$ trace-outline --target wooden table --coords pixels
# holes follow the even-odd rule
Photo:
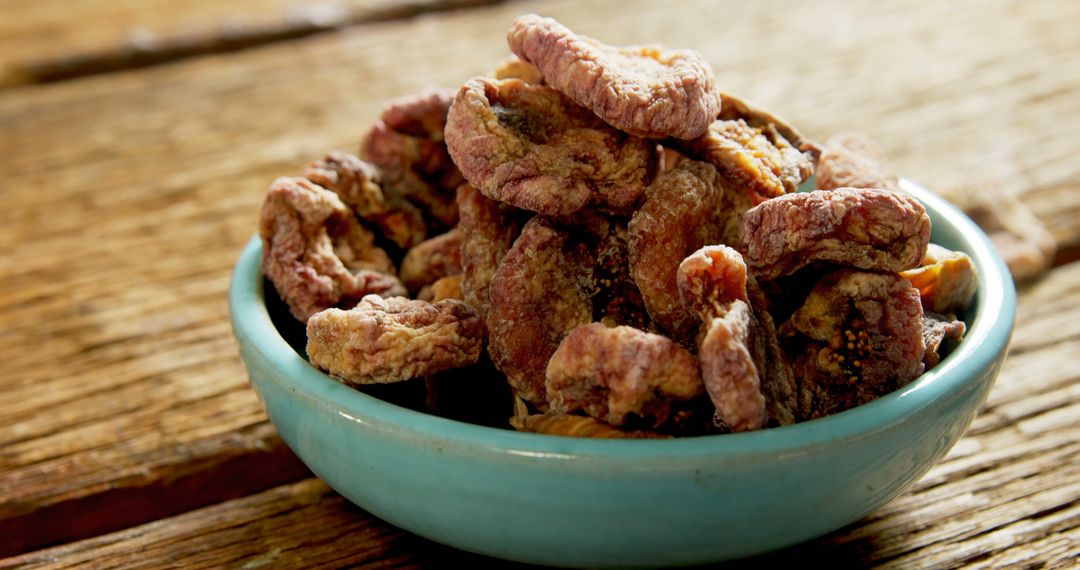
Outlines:
[[[810,560],[891,567],[1051,567],[1075,565],[1080,549],[1080,265],[1080,179],[1080,3],[1074,1],[748,2],[530,2],[341,0],[302,8],[299,0],[108,1],[3,0],[0,5],[0,367],[0,566],[328,566],[415,567],[455,561],[468,566],[502,566],[407,534],[350,505],[310,474],[276,436],[246,378],[225,316],[229,269],[255,228],[258,208],[267,184],[332,148],[352,149],[386,99],[431,85],[453,86],[492,67],[507,51],[503,35],[515,15],[533,10],[557,17],[578,30],[614,43],[655,42],[698,49],[711,61],[723,87],[776,109],[816,139],[841,130],[860,130],[879,140],[902,173],[933,188],[981,175],[998,179],[1049,227],[1059,247],[1056,268],[1020,289],[1019,316],[1009,358],[986,405],[964,439],[912,489],[861,522],[753,563]]]

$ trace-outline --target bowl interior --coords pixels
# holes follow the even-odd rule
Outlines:
[[[479,449],[532,456],[649,458],[736,455],[749,452],[794,450],[855,437],[885,428],[962,386],[976,371],[986,369],[1006,349],[1015,316],[1015,292],[1006,267],[983,232],[947,201],[904,179],[901,186],[925,205],[933,224],[932,242],[970,255],[980,276],[975,300],[964,316],[968,329],[965,339],[933,369],[909,385],[875,401],[838,414],[798,424],[753,432],[664,440],[605,440],[545,436],[461,422],[408,409],[386,400],[343,386],[308,364],[303,355],[303,333],[284,325],[285,336],[279,333],[266,306],[281,302],[266,294],[259,266],[261,244],[257,236],[249,243],[238,264],[230,292],[230,307],[237,336],[295,381],[296,392],[346,416],[391,431],[406,431],[454,444],[474,446]]]

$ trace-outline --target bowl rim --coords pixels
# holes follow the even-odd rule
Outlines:
[[[461,422],[397,406],[341,384],[310,365],[283,339],[271,321],[265,303],[260,265],[262,245],[258,234],[249,241],[236,264],[229,290],[229,311],[234,333],[240,345],[254,351],[267,365],[280,372],[275,381],[287,379],[290,392],[360,427],[415,440],[417,435],[443,446],[462,446],[531,459],[561,459],[600,458],[631,461],[644,458],[696,459],[782,453],[804,453],[816,447],[866,437],[911,419],[916,413],[955,394],[980,376],[977,372],[989,369],[1008,346],[1014,324],[1016,299],[1013,282],[1005,264],[985,234],[955,206],[909,180],[901,179],[901,188],[923,204],[936,226],[950,226],[961,247],[973,260],[979,275],[973,320],[965,338],[943,361],[907,386],[874,401],[837,414],[792,425],[749,432],[659,440],[597,439],[528,433]]]

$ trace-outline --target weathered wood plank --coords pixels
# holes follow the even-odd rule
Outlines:
[[[68,2],[61,0],[2,0],[0,12],[8,17],[0,21],[0,87],[60,80],[86,75],[152,65],[202,54],[230,51],[361,23],[371,23],[428,12],[489,3],[496,0],[342,0],[331,3],[311,3],[294,0],[248,0],[242,3],[172,0],[149,2],[122,0]]]
[[[982,416],[952,452],[907,493],[860,522],[828,536],[783,551],[743,562],[748,567],[813,559],[827,563],[894,568],[921,567],[948,568],[970,565],[999,568],[1002,563],[1064,568],[1080,551],[1080,441],[1074,436],[1080,425],[1080,370],[1061,365],[1063,356],[1080,352],[1080,339],[1070,339],[1065,353],[1058,344],[1041,345],[1007,362]],[[472,566],[496,566],[500,564],[430,543],[389,526],[348,503],[317,481],[309,480],[130,529],[1,561],[0,567],[75,566],[93,560],[96,564],[156,566],[166,561],[196,567],[271,564],[277,567],[328,565],[418,568],[448,559]],[[1056,289],[1045,287],[1024,292],[1020,317],[1039,312],[1035,319],[1051,320],[1059,317],[1034,310]],[[1058,361],[1031,390],[1030,361]],[[1012,406],[1026,406],[1033,394],[1062,405],[1037,406],[1015,415],[1003,411]],[[1047,281],[1072,279],[1073,266],[1054,270]],[[995,415],[1007,414],[1010,421],[996,421]]]
[[[140,223],[125,229],[104,224],[88,226],[81,236],[69,236],[57,241],[74,252],[82,240],[112,245],[81,252],[90,259],[65,261],[63,249],[54,253],[55,275],[65,275],[60,283],[37,278],[36,298],[17,297],[32,286],[16,276],[0,295],[4,299],[3,356],[10,359],[0,384],[0,393],[18,395],[0,408],[0,534],[0,552],[10,553],[128,526],[295,480],[307,473],[268,424],[252,390],[247,385],[226,320],[225,296],[231,264],[251,228],[248,221],[257,209],[257,192],[238,203],[228,198],[202,210],[199,224],[190,223],[190,204],[215,202],[214,195],[232,196],[228,185],[212,184],[188,190],[178,202],[113,209],[120,219],[145,219],[158,225],[153,233]],[[133,263],[123,258],[135,251],[154,252]],[[253,188],[266,183],[268,173],[250,181]],[[48,347],[44,350],[25,350],[29,346]]]
[[[147,452],[135,452],[117,461],[146,461],[144,473],[125,472],[121,478],[103,471],[96,481],[83,477],[81,488],[74,489],[62,483],[67,473],[79,470],[70,463],[86,456],[77,454],[39,464],[30,464],[10,474],[8,488],[28,491],[27,495],[6,499],[4,519],[0,520],[0,551],[9,554],[71,538],[94,536],[105,530],[124,528],[132,524],[165,518],[204,505],[214,504],[302,478],[311,474],[283,443],[268,423],[258,423],[233,433],[228,437],[208,437],[173,446],[174,460],[166,462]],[[52,499],[46,503],[36,501],[44,494]],[[101,455],[107,457],[113,454],[106,450]]]
[[[1080,338],[1080,322],[1076,319],[1054,319],[1053,315],[1066,314],[1077,309],[1075,298],[1080,292],[1080,264],[1070,264],[1054,271],[1021,292],[1014,339],[1010,344],[1010,354],[1021,354],[1027,351],[1066,340]],[[1039,299],[1038,303],[1029,302],[1028,299]]]
[[[1076,567],[1076,559],[1080,558],[1080,529],[1074,525],[1072,528],[1051,534],[1041,539],[1025,543],[1022,548],[1015,548],[998,552],[977,561],[970,561],[966,567],[978,570],[1008,568],[1043,568],[1047,570],[1053,570]],[[999,532],[1011,532],[1010,528]],[[1077,516],[1074,512],[1072,516]]]
[[[167,493],[173,477],[206,482],[235,451],[258,476],[233,481],[235,493],[249,493],[297,476],[295,460],[283,453],[245,379],[225,323],[225,293],[230,266],[255,225],[258,202],[267,183],[333,147],[351,148],[385,99],[430,85],[453,85],[490,67],[505,54],[504,31],[515,14],[536,9],[612,42],[650,41],[701,49],[713,63],[724,86],[775,108],[816,138],[853,128],[879,139],[903,173],[923,182],[946,181],[966,169],[997,175],[1047,220],[1062,245],[1080,237],[1080,205],[1075,199],[1077,124],[1080,109],[1068,95],[1080,91],[1079,38],[1062,23],[1080,16],[1078,4],[1001,2],[968,6],[930,1],[828,6],[767,2],[724,7],[721,26],[716,5],[700,2],[676,11],[656,3],[599,2],[584,10],[566,0],[542,4],[525,2],[373,26],[152,68],[0,92],[0,192],[5,204],[0,213],[0,360],[0,534],[10,552],[101,533],[222,499],[193,483],[191,493]],[[1001,436],[984,447],[968,439],[958,448],[970,462],[950,476],[996,485],[978,477],[996,457],[1020,464],[1025,453],[1063,453],[1059,432],[1043,432],[1040,422],[1067,429],[1076,409],[1054,398],[1076,396],[1056,359],[1075,354],[1076,268],[1066,265],[1033,287],[1022,303],[1013,359],[1027,367],[1015,380],[1000,382],[975,433]],[[106,522],[95,518],[97,501],[143,502],[154,493],[171,502],[163,511],[115,508]],[[28,530],[37,513],[60,512],[76,519],[63,528]],[[1000,435],[1010,425],[1036,431],[1030,442],[1022,432]],[[243,446],[231,439],[237,433],[256,434]]]
[[[316,479],[304,481],[120,532],[20,557],[0,561],[0,568],[66,568],[90,565],[99,568],[156,568],[179,565],[187,568],[260,567],[289,568],[339,567],[378,568],[414,568],[460,562],[471,568],[506,567],[505,563],[482,558],[435,544],[395,528],[358,509]]]

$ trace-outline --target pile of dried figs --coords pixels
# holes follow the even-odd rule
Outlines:
[[[969,257],[929,243],[931,221],[918,201],[903,193],[879,149],[863,136],[842,134],[819,146],[777,116],[718,88],[709,65],[697,52],[651,46],[613,47],[576,34],[552,19],[527,14],[515,21],[507,39],[514,56],[489,75],[470,79],[456,91],[432,90],[392,101],[361,142],[360,157],[334,151],[296,177],[273,181],[262,208],[263,271],[294,317],[305,324],[310,363],[360,390],[395,382],[419,387],[428,410],[477,404],[518,430],[589,437],[667,437],[745,431],[796,423],[853,408],[902,387],[939,362],[943,340],[962,338],[966,327],[956,316],[971,301],[977,278]],[[816,190],[796,193],[816,173]]]

